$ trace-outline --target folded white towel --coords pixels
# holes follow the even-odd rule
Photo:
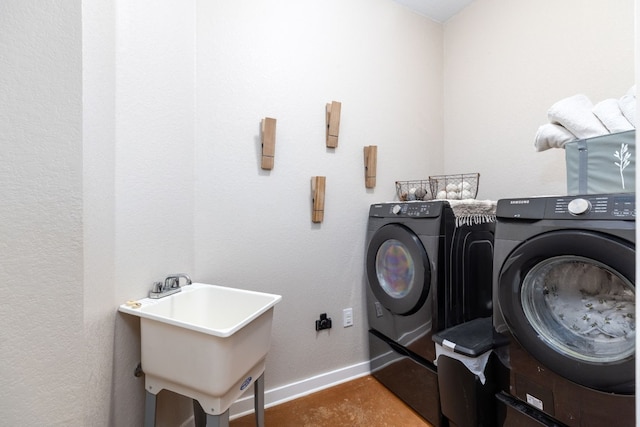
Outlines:
[[[614,99],[607,99],[600,102],[593,107],[593,112],[610,133],[615,133],[633,130],[634,126],[627,119],[623,114],[620,108],[618,100]]]
[[[634,84],[627,92],[627,93],[618,100],[619,108],[621,109],[622,113],[627,120],[631,123],[634,128],[636,127],[636,100],[635,91],[636,87]]]
[[[577,139],[578,138],[562,126],[555,124],[548,123],[539,127],[536,135],[534,144],[538,152],[553,148],[563,148],[566,143]]]
[[[577,137],[581,139],[603,135],[609,133],[604,126],[592,112],[593,106],[592,102],[583,94],[578,94],[561,100],[552,105],[548,112],[549,121],[553,124],[558,124],[564,127]]]

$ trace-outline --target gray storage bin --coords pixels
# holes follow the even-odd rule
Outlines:
[[[635,192],[635,130],[613,134],[609,134],[597,137],[568,142],[565,147],[567,174],[567,187],[568,195]]]

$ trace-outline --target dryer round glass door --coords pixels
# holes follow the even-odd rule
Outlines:
[[[406,297],[414,287],[415,279],[415,263],[406,245],[397,239],[389,239],[382,243],[377,252],[375,262],[375,267],[378,283],[385,293],[396,299],[400,299]]]
[[[403,315],[413,314],[424,304],[429,292],[430,274],[429,261],[424,247],[417,236],[404,226],[397,224],[390,224],[382,227],[374,234],[368,246],[366,262],[368,281],[374,295],[382,305],[393,313]]]
[[[628,242],[598,233],[575,230],[563,230],[540,235],[522,244],[513,251],[504,263],[499,275],[498,292],[500,309],[511,332],[526,350],[549,369],[577,383],[600,390],[627,393],[634,392],[635,336],[635,250]]]

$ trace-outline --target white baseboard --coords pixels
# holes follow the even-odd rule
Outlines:
[[[313,377],[265,391],[265,408],[283,403],[333,386],[338,384],[370,374],[370,366],[369,361],[366,361],[332,371],[317,375]],[[243,397],[237,400],[230,408],[230,419],[238,418],[250,414],[254,412],[254,398],[252,393],[250,396]]]

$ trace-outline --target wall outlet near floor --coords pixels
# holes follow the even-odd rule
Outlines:
[[[353,326],[353,309],[351,308],[345,308],[343,311],[343,327],[348,327]]]
[[[315,321],[315,327],[316,331],[318,331],[326,329],[330,329],[332,326],[332,322],[331,318],[327,317],[327,313],[324,313],[320,314],[320,319]]]

